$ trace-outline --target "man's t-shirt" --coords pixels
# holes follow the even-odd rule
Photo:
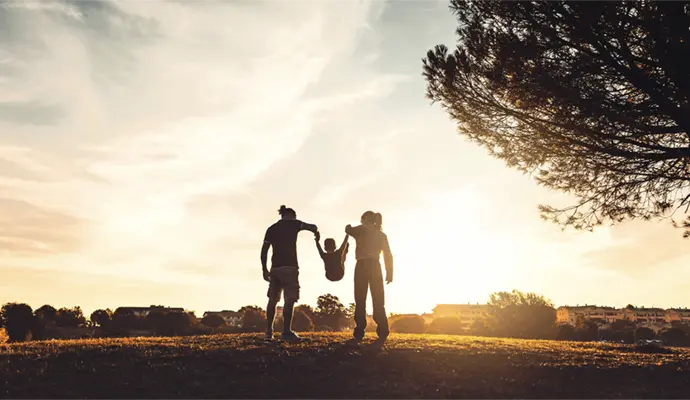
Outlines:
[[[270,243],[272,247],[272,253],[271,262],[273,267],[291,266],[298,267],[296,244],[298,235],[301,230],[306,230],[315,231],[315,226],[301,222],[303,221],[294,219],[295,220],[279,220],[268,228],[265,235],[264,241]]]

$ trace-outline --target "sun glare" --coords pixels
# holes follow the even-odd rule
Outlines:
[[[416,312],[430,311],[437,303],[484,302],[488,293],[509,283],[505,273],[511,266],[517,247],[511,243],[502,243],[503,252],[496,252],[496,238],[492,237],[491,228],[482,223],[482,216],[489,212],[483,204],[481,194],[471,187],[466,189],[429,196],[424,204],[417,209],[400,216],[388,224],[384,223],[392,245],[398,271],[404,271],[396,275],[396,284],[388,289],[391,307]]]

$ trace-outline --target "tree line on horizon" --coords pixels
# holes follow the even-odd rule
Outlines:
[[[121,337],[136,332],[148,331],[153,334],[170,336],[188,334],[259,332],[266,330],[266,313],[264,309],[254,305],[244,306],[237,311],[242,314],[241,327],[227,327],[222,317],[212,314],[200,319],[192,312],[171,312],[162,307],[152,309],[145,318],[119,308],[114,312],[109,309],[95,310],[87,320],[80,307],[56,309],[48,304],[33,311],[29,305],[20,303],[7,303],[0,309],[0,324],[6,328],[10,341],[38,340],[56,337],[56,331],[84,328],[95,328],[104,337]],[[527,338],[551,338],[556,312],[550,300],[533,293],[514,292],[499,292],[491,295],[489,301],[493,315],[488,321],[478,321],[468,329],[459,318],[451,316],[436,317],[428,326],[422,317],[391,315],[390,320],[392,332],[405,333],[471,334]],[[315,308],[309,305],[296,306],[293,321],[293,329],[299,332],[318,331],[340,331],[353,328],[354,304],[345,307],[335,295],[326,294],[319,297]],[[274,324],[274,330],[282,330],[282,316],[278,312]],[[376,324],[368,315],[367,331],[374,331]]]
[[[93,311],[87,320],[79,306],[56,308],[50,305],[44,305],[34,310],[28,304],[22,303],[6,303],[0,310],[0,328],[4,328],[10,342],[56,338],[76,333],[82,337],[92,337],[91,333],[84,332],[84,328],[90,328],[98,332],[98,336],[107,337],[121,337],[136,333],[147,332],[162,336],[172,336],[193,334],[263,332],[266,327],[266,313],[263,308],[253,305],[243,306],[237,311],[242,314],[241,327],[226,326],[225,319],[213,313],[199,319],[192,311],[172,311],[162,306],[152,307],[146,316],[139,316],[126,308],[108,309],[100,309]],[[300,332],[318,331],[338,331],[352,327],[354,304],[346,308],[335,295],[326,294],[318,297],[316,308],[306,305],[300,305],[295,308],[293,320],[293,329]],[[283,318],[279,313],[274,320],[274,330],[282,330]]]
[[[661,339],[667,344],[677,346],[690,346],[690,324],[674,323],[672,327],[663,329],[658,334],[646,327],[636,325],[630,320],[617,321],[609,326],[603,321],[579,318],[574,325],[556,325],[556,309],[550,300],[541,295],[514,290],[492,293],[488,300],[489,313],[485,319],[476,319],[469,327],[457,316],[435,316],[428,321],[420,315],[391,315],[389,319],[392,333],[465,335],[530,339],[543,339],[585,341],[603,340],[627,343],[633,343],[640,340]],[[145,333],[162,336],[198,335],[202,334],[264,332],[266,326],[266,313],[264,309],[254,305],[244,306],[237,311],[243,315],[240,327],[227,326],[223,318],[215,314],[210,314],[200,319],[192,312],[166,311],[164,307],[155,308],[145,317],[137,316],[132,313],[99,309],[93,312],[87,320],[79,307],[57,309],[47,304],[33,311],[29,305],[20,303],[7,303],[0,310],[0,327],[4,327],[11,342],[65,337],[58,332],[74,333],[78,332],[77,337],[102,337],[123,337]],[[354,303],[347,307],[341,303],[337,296],[326,294],[318,297],[316,307],[302,305],[296,306],[293,321],[293,329],[298,332],[327,331],[337,332],[353,328]],[[282,316],[278,314],[274,323],[274,331],[282,330]],[[375,331],[375,322],[368,316],[367,331]],[[84,328],[91,328],[92,333],[86,334]]]

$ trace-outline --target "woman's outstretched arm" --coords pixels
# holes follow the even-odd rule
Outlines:
[[[393,256],[389,244],[387,236],[383,233],[383,244],[382,248],[386,273],[386,282],[390,284],[393,280]]]
[[[354,227],[350,226],[352,225],[347,225],[345,229],[346,234],[353,237],[356,241],[357,240],[361,231],[362,227],[361,225]]]
[[[344,239],[340,247],[339,246],[339,251],[341,251],[345,249],[349,244],[348,240],[350,235],[346,234]]]

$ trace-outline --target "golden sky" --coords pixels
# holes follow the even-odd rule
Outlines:
[[[517,289],[543,293],[558,305],[593,303],[613,305],[688,306],[688,243],[668,223],[631,223],[590,233],[565,232],[538,219],[537,205],[542,202],[562,204],[569,199],[541,188],[456,134],[448,115],[425,99],[420,60],[433,45],[454,43],[455,22],[444,1],[376,1],[145,2],[3,3],[0,7],[0,185],[0,302],[23,301],[31,305],[82,306],[85,310],[126,305],[167,304],[201,312],[265,303],[266,284],[262,279],[259,252],[265,229],[278,218],[276,210],[282,203],[296,209],[299,219],[319,225],[323,238],[343,239],[343,227],[369,208],[382,213],[396,262],[395,282],[387,288],[388,312],[426,312],[437,303],[484,302],[491,291]],[[330,292],[351,303],[353,256],[348,260],[346,277],[340,283],[327,282],[310,233],[302,233],[299,244],[303,302],[314,304],[318,295]]]

